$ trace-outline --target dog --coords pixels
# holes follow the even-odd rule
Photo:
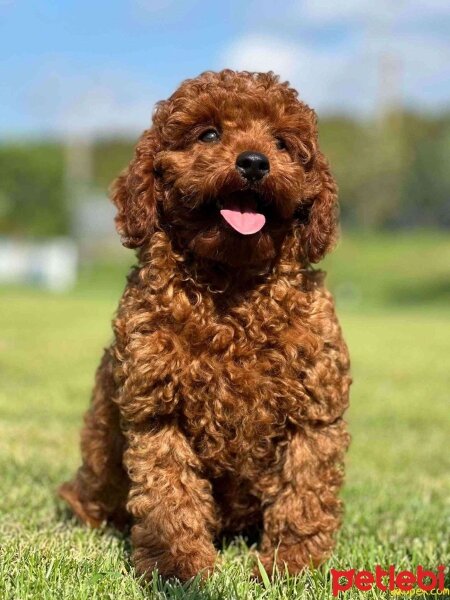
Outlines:
[[[81,437],[82,464],[73,480],[63,484],[58,492],[80,519],[94,528],[107,521],[121,528],[131,524],[132,557],[137,573],[150,577],[155,567],[162,576],[188,580],[199,574],[207,578],[217,563],[216,540],[222,535],[260,528],[259,558],[269,573],[276,567],[294,574],[311,565],[319,565],[331,555],[343,513],[339,492],[344,477],[343,460],[350,439],[342,416],[347,407],[350,382],[348,352],[335,313],[332,296],[324,286],[322,272],[312,267],[333,247],[337,236],[337,187],[318,145],[316,115],[290,86],[272,73],[222,71],[184,81],[170,98],[157,104],[151,128],[142,133],[131,163],[112,185],[112,199],[117,208],[116,225],[125,247],[136,249],[138,264],[131,271],[113,323],[114,340],[103,355]]]

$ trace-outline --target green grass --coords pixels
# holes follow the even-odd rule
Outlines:
[[[347,463],[347,481],[343,494],[346,505],[346,517],[334,557],[325,567],[297,578],[277,577],[273,583],[260,584],[251,580],[247,548],[241,539],[223,549],[224,565],[202,590],[195,582],[189,587],[156,578],[147,586],[137,579],[129,562],[129,541],[111,530],[89,531],[69,517],[55,496],[55,487],[78,466],[78,432],[102,346],[110,339],[110,321],[123,281],[123,266],[85,269],[76,291],[58,296],[37,290],[3,289],[0,293],[0,599],[207,598],[327,599],[331,597],[329,567],[373,570],[376,564],[411,570],[420,564],[432,570],[450,560],[450,471],[449,432],[450,347],[449,288],[450,241],[430,233],[412,236],[348,237],[327,262],[331,285],[336,291],[340,316],[352,355],[354,383],[348,417],[353,440]],[[345,598],[384,598],[386,593],[352,591]]]

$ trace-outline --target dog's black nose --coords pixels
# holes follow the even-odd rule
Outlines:
[[[253,182],[258,181],[264,177],[269,172],[270,168],[269,159],[264,154],[252,151],[245,151],[238,155],[236,162],[236,167],[240,174],[246,179]]]

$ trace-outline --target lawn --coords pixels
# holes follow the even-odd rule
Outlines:
[[[130,565],[128,540],[109,529],[90,531],[73,521],[55,497],[57,484],[72,474],[78,463],[78,432],[102,346],[110,339],[110,321],[123,281],[124,266],[94,266],[83,270],[78,287],[69,294],[56,295],[34,289],[0,289],[0,599],[4,599],[203,598],[331,599],[329,568],[374,570],[376,564],[414,570],[419,564],[433,571],[450,559],[450,454],[449,450],[450,330],[450,241],[434,233],[409,236],[348,236],[326,264],[352,357],[354,383],[348,419],[353,439],[347,462],[347,481],[343,494],[347,512],[334,557],[325,567],[297,578],[277,577],[273,583],[258,584],[250,579],[246,544],[240,539],[223,549],[224,565],[202,591],[195,582],[189,587],[155,578],[147,587],[136,578]],[[386,594],[375,589],[368,593],[354,590],[343,595],[348,598],[385,598]]]

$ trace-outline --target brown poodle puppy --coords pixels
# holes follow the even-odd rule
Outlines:
[[[119,526],[132,519],[133,560],[138,572],[149,575],[156,566],[161,574],[185,579],[212,571],[218,557],[213,541],[223,532],[240,532],[251,526],[261,527],[260,558],[269,572],[276,563],[295,574],[308,565],[321,563],[331,553],[342,510],[338,494],[343,478],[343,458],[349,439],[342,416],[348,404],[349,360],[330,294],[323,286],[323,277],[310,266],[321,259],[336,239],[336,185],[318,145],[315,113],[298,99],[296,92],[272,74],[224,71],[185,81],[169,99],[158,104],[151,128],[143,133],[131,164],[112,186],[112,198],[118,209],[116,223],[125,246],[137,249],[138,264],[131,272],[113,324],[115,336],[98,369],[92,402],[81,436],[82,464],[74,479],[59,490],[79,518],[95,527],[107,519]]]

